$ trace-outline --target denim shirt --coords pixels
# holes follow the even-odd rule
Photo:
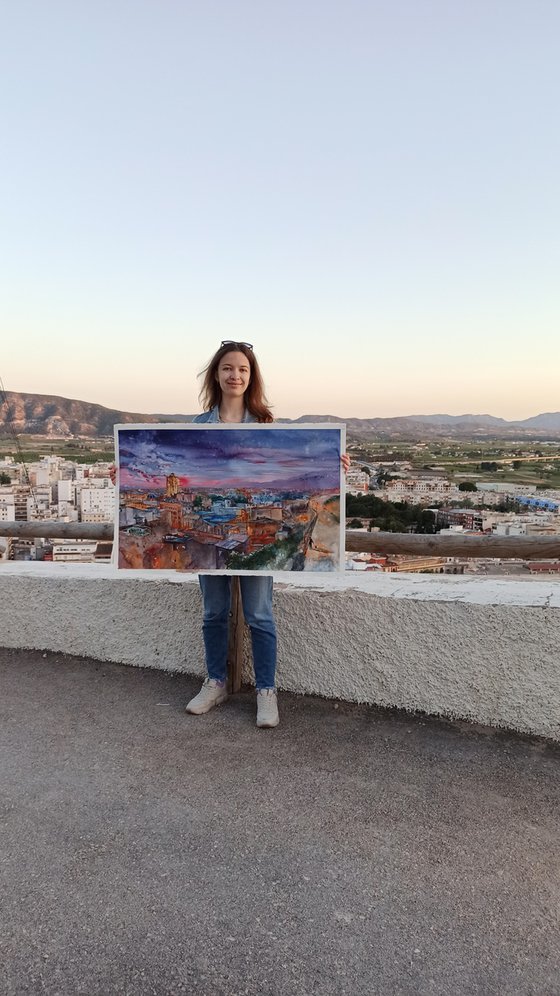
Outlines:
[[[217,404],[213,409],[201,413],[193,418],[193,423],[220,423],[219,412],[219,407]],[[246,408],[245,410],[242,422],[245,423],[257,422],[258,421]]]

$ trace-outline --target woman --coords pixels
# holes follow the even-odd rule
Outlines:
[[[205,411],[193,420],[198,423],[224,423],[273,422],[273,417],[265,396],[261,373],[251,343],[224,340],[206,368],[200,398]],[[272,728],[279,724],[279,719],[275,681],[277,648],[276,631],[272,608],[272,576],[240,576],[240,584],[244,615],[251,632],[257,694],[257,727]],[[186,712],[198,715],[203,714],[227,699],[227,668],[228,628],[231,597],[231,576],[205,575],[199,577],[204,602],[203,633],[208,674],[199,693],[186,705]]]

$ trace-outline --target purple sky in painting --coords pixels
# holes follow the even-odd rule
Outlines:
[[[310,429],[298,428],[290,429],[274,427],[264,429],[220,429],[204,428],[119,430],[119,466],[121,488],[164,487],[166,476],[174,472],[185,487],[237,487],[285,489],[338,490],[340,478],[340,432],[338,428]]]

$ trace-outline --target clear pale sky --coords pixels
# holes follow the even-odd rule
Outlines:
[[[197,412],[197,374],[224,337],[253,341],[277,416],[324,414],[366,417],[443,412],[479,412],[517,419],[560,408],[560,250],[559,5],[557,0],[338,0],[94,0],[19,0],[3,7],[0,47],[1,157],[0,161],[1,323],[0,374],[8,390],[58,394],[138,412]]]

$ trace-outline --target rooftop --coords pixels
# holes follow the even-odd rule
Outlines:
[[[557,992],[560,975],[558,825],[560,812],[559,745],[492,729],[282,693],[280,728],[261,732],[254,725],[254,692],[243,692],[204,718],[186,716],[183,706],[200,682],[185,676],[38,651],[4,650],[0,652],[0,731],[4,893],[0,911],[0,929],[4,947],[3,994],[138,994],[214,996],[332,994],[541,994]]]

